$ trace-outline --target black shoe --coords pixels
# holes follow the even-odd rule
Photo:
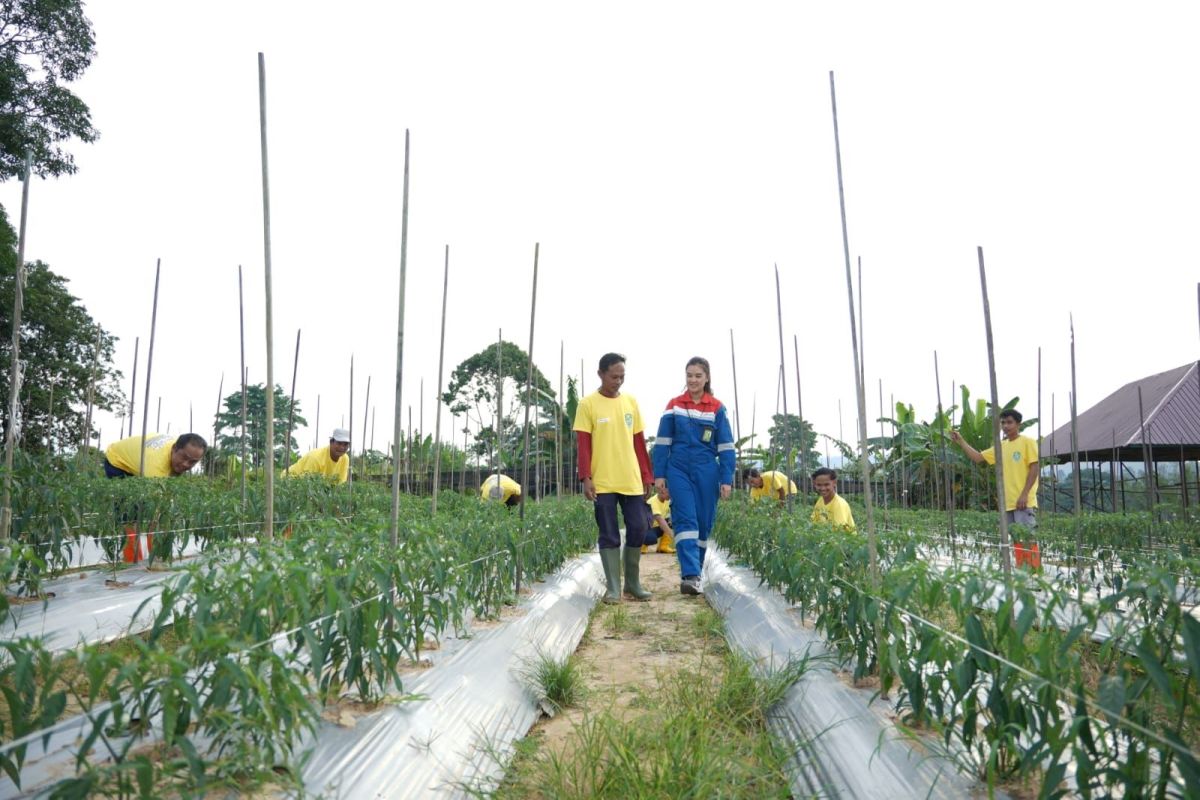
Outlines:
[[[684,595],[697,596],[702,594],[700,586],[700,579],[698,576],[684,577],[680,584],[680,592]]]

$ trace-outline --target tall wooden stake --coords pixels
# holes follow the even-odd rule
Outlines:
[[[361,436],[360,453],[360,476],[366,476],[367,472],[367,435],[370,405],[370,399],[372,378],[369,374],[365,394],[364,403],[363,420],[362,424],[363,432]]]
[[[397,341],[395,402],[394,407],[392,500],[390,527],[390,539],[393,547],[398,546],[399,526],[399,461],[402,430],[402,407],[403,359],[407,244],[410,141],[409,130],[405,130],[405,152],[402,199],[401,246]]]
[[[738,468],[733,474],[733,488],[742,488],[742,448],[742,411],[738,406],[738,351],[733,346],[733,330],[731,326],[730,333],[730,362],[733,368],[733,415],[734,429],[736,433],[738,448]]]
[[[834,73],[830,70],[831,103],[837,165],[838,191],[848,296],[858,407],[858,415],[861,457],[860,462],[865,512],[867,520],[869,560],[873,590],[877,592],[881,585],[878,562],[876,533],[870,483],[870,465],[868,455],[865,394],[862,380],[864,373],[862,353],[859,348],[855,311],[853,283],[850,264],[850,255],[844,193],[844,187],[837,113]],[[882,631],[877,620],[876,627],[877,647],[881,644]],[[880,645],[878,652],[883,652]]]
[[[1083,572],[1081,531],[1082,501],[1080,467],[1078,448],[1076,372],[1075,351],[1075,340],[1073,322],[1073,314],[1070,318],[1071,391],[1069,401],[1071,417],[1071,436],[1072,456],[1074,521],[1075,535],[1075,556],[1078,585],[1081,599],[1083,588]]]
[[[943,474],[945,481],[945,496],[947,500],[947,505],[950,536],[953,544],[956,533],[955,529],[953,479],[949,471],[949,465],[944,430],[941,436],[941,456],[944,467]],[[935,379],[939,419],[943,416],[943,409],[940,391],[940,376],[937,352],[935,349],[934,354]]]
[[[128,433],[122,430],[121,438],[133,435],[133,431],[138,367],[138,358],[140,342],[140,337],[135,337],[135,345],[134,362],[132,371],[129,412],[128,419]]]
[[[555,450],[556,454],[556,496],[561,497],[563,493],[563,465],[562,428],[562,411],[566,401],[564,391],[565,343],[560,339],[560,374],[558,399],[555,410],[556,428]]]
[[[139,450],[139,476],[144,476],[145,450],[145,439],[147,434],[148,414],[156,323],[159,282],[161,263],[159,258],[156,264],[156,272],[152,311],[152,321],[150,339],[148,351],[146,375],[144,394],[143,411],[142,439]]]
[[[354,483],[353,466],[353,435],[354,431],[353,422],[354,392],[354,358],[352,353],[350,361],[349,388],[349,435],[350,441],[347,454],[348,462],[348,488],[350,515],[353,516],[354,503],[353,498]]]
[[[14,304],[9,381],[9,408],[6,423],[5,446],[5,465],[2,502],[0,506],[0,541],[7,541],[10,537],[12,520],[11,497],[12,473],[20,409],[19,394],[21,386],[20,347],[20,334],[22,321],[24,284],[25,280],[24,259],[29,188],[32,168],[32,152],[27,148],[24,163],[17,261],[14,278]]]
[[[209,455],[210,475],[215,476],[216,472],[216,461],[217,441],[219,429],[219,418],[221,411],[223,396],[223,384],[224,374],[222,372],[219,384],[218,397],[214,416],[212,440],[210,446],[211,454],[205,454]]]
[[[1012,591],[1011,582],[1012,556],[1009,537],[1003,472],[1004,464],[1002,452],[997,379],[995,368],[994,347],[983,251],[980,245],[977,250],[984,316],[991,396],[993,428],[993,447],[995,466],[994,471],[997,495],[999,528],[1001,548],[1001,561],[1006,580],[1006,592],[1011,600]]]
[[[496,446],[495,450],[496,460],[496,477],[498,486],[502,470],[503,454],[503,409],[502,402],[503,385],[502,328],[498,333],[496,353],[497,357],[497,380],[496,384],[497,402],[496,428],[495,432],[496,438]]]
[[[162,432],[161,415],[161,404],[162,400],[161,395],[157,398],[156,415],[156,421],[155,432]]]
[[[1042,426],[1041,422],[1042,412],[1042,356],[1040,345],[1037,350],[1037,439],[1039,462],[1039,494],[1041,489],[1041,483],[1040,479],[1043,471],[1041,460],[1042,436]]]
[[[263,212],[266,358],[265,408],[266,424],[266,470],[264,476],[265,511],[266,515],[264,535],[267,541],[273,540],[274,522],[274,415],[273,337],[272,292],[272,270],[270,224],[270,208],[265,77],[265,54],[258,52],[258,65],[260,112],[260,136]]]
[[[293,377],[289,402],[289,412],[284,447],[284,453],[285,473],[289,473],[292,453],[290,445],[294,422],[295,398],[298,373],[298,360],[301,335],[301,329],[297,329],[297,334],[294,355]]]
[[[438,409],[433,416],[433,439],[434,443],[433,460],[433,517],[438,515],[438,489],[442,488],[442,372],[445,367],[446,341],[446,297],[450,290],[450,245],[446,245],[442,261],[442,331],[438,337]]]
[[[779,376],[782,407],[786,431],[787,405],[786,376],[786,360],[784,346],[781,304],[781,294],[779,272],[776,263],[775,268],[775,277],[777,308],[777,323],[780,359]],[[789,490],[785,495],[787,508],[791,508],[794,502],[794,497]],[[790,476],[794,469],[794,463],[788,463],[785,476],[790,482]],[[785,457],[790,461],[789,454],[785,453]]]
[[[522,529],[520,542],[526,538],[527,532],[525,521],[525,499],[529,491],[528,477],[529,447],[529,426],[530,406],[534,398],[532,385],[534,368],[533,354],[534,350],[534,326],[536,315],[536,299],[540,243],[535,243],[534,264],[531,297],[530,328],[527,377],[525,395],[522,465],[522,484],[523,488],[519,503],[519,514]],[[515,561],[516,591],[519,596],[521,586],[523,567],[522,550],[518,544]]]
[[[240,443],[240,474],[241,508],[244,516],[247,505],[247,496],[246,477],[247,469],[246,450],[247,412],[247,380],[248,374],[245,364],[244,296],[243,289],[243,274],[242,267],[239,263],[238,270],[240,345],[240,347],[241,408]]]
[[[798,353],[798,337],[794,333],[793,338],[797,396],[797,413],[800,420],[800,462],[803,468],[800,482],[806,498],[811,490],[811,478],[807,466],[803,463],[806,452],[804,429],[804,418],[802,408],[802,398],[800,368]]]

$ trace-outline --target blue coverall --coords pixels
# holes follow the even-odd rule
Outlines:
[[[725,406],[706,392],[698,404],[686,393],[670,400],[660,422],[652,453],[654,477],[666,479],[671,496],[676,547],[682,578],[701,576],[707,542],[714,523],[721,484],[732,484],[736,461],[735,445]]]

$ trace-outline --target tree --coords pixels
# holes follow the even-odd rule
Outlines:
[[[0,180],[22,174],[25,149],[32,149],[35,173],[44,177],[75,173],[74,158],[60,145],[74,137],[90,144],[99,134],[92,125],[88,106],[64,85],[81,77],[95,55],[93,30],[79,0],[7,0],[0,4]]]
[[[266,411],[265,384],[247,386],[246,395],[247,418],[246,425],[246,450],[248,463],[255,468],[262,467],[266,451]],[[224,410],[217,416],[218,434],[218,446],[229,455],[240,457],[242,443],[241,432],[241,391],[227,395],[223,402]],[[282,466],[285,441],[291,405],[289,398],[277,383],[274,390],[274,450],[275,464]],[[300,414],[300,406],[297,401],[293,419],[293,429],[306,425],[308,421]],[[287,450],[289,457],[298,450],[295,438],[291,437],[287,444]]]
[[[121,373],[112,366],[116,338],[104,330],[67,289],[67,280],[51,271],[47,265],[37,260],[27,265],[20,336],[20,357],[23,372],[19,402],[21,449],[27,452],[44,452],[52,435],[55,451],[77,448],[83,438],[87,399],[94,357],[96,361],[94,407],[112,412],[124,406],[124,396],[119,385]],[[10,388],[8,370],[11,359],[11,339],[15,285],[17,236],[0,207],[0,369],[5,370],[0,389],[3,399],[0,415],[3,419],[3,434],[7,433]],[[95,438],[90,430],[88,440]]]
[[[772,424],[768,431],[771,449],[777,452],[786,465],[788,470],[806,474],[820,466],[820,457],[815,448],[817,438],[810,423],[793,414],[774,414],[772,418]]]
[[[504,434],[508,443],[515,432],[523,437],[524,411],[524,395],[530,362],[528,355],[519,347],[511,342],[501,341],[498,355],[496,344],[490,345],[461,362],[455,369],[442,399],[454,413],[472,416],[481,426],[475,437],[475,443],[471,450],[477,456],[489,455],[493,463],[496,444],[497,392],[498,377],[504,400]],[[556,406],[549,382],[534,365],[533,376],[533,401],[541,407],[543,419],[554,419]],[[514,449],[507,443],[504,449],[511,464]]]

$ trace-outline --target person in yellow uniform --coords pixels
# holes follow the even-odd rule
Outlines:
[[[1023,415],[1014,409],[1006,409],[1000,413],[1001,443],[1003,470],[1005,509],[1008,523],[1023,525],[1032,536],[1037,527],[1037,497],[1040,474],[1038,442],[1019,433]],[[958,431],[951,431],[951,438],[974,463],[996,464],[994,448],[977,451],[966,442]],[[1040,567],[1040,553],[1036,543],[1013,541],[1018,567],[1027,562],[1033,568]]]
[[[522,488],[518,482],[503,474],[493,474],[483,482],[480,492],[481,500],[498,500],[502,502],[508,507],[513,507],[519,504],[522,492]]]
[[[598,548],[606,584],[602,602],[613,605],[622,601],[622,565],[624,569],[624,594],[638,601],[648,601],[652,594],[640,585],[640,555],[648,525],[645,500],[654,481],[645,444],[644,427],[636,399],[621,391],[625,378],[625,357],[616,353],[606,353],[599,361],[598,374],[600,389],[580,399],[573,422],[578,454],[578,476],[582,484],[584,498],[593,504],[598,530]],[[618,505],[625,525],[624,550],[617,515]]]
[[[743,478],[746,484],[750,489],[750,499],[754,501],[767,497],[774,497],[782,503],[786,501],[787,494],[798,494],[798,486],[783,472],[772,471],[760,472],[755,468],[745,468],[743,472]]]
[[[167,478],[178,477],[188,472],[202,460],[207,449],[207,442],[196,433],[186,433],[176,437],[156,433],[145,437],[144,466],[143,457],[142,436],[131,436],[113,443],[106,450],[103,461],[104,474],[111,479],[121,479],[140,475],[152,478]],[[118,502],[116,509],[118,523],[124,527],[123,559],[128,563],[138,563],[144,556],[139,536],[138,521],[141,516],[141,505]],[[153,548],[153,533],[147,531],[147,548]]]
[[[829,468],[820,468],[812,473],[813,485],[819,496],[815,503],[811,517],[812,522],[820,524],[829,524],[838,530],[851,533],[857,532],[852,512],[846,500],[836,493],[837,472]]]
[[[174,438],[167,435],[154,433],[146,436],[145,443],[144,477],[177,477],[186,473],[202,460],[207,448],[207,443],[199,434],[186,433]],[[104,471],[108,478],[124,478],[138,475],[142,457],[142,436],[131,436],[113,443],[107,448],[104,459]]]
[[[642,545],[641,550],[643,554],[650,552],[650,547],[657,540],[656,553],[675,554],[673,531],[670,522],[670,498],[669,489],[664,486],[656,491],[647,502],[648,509],[651,517],[651,526],[646,536],[646,544]]]
[[[349,457],[350,435],[346,429],[337,428],[332,431],[328,445],[308,452],[284,472],[285,476],[322,475],[338,484],[346,483],[349,476]]]

